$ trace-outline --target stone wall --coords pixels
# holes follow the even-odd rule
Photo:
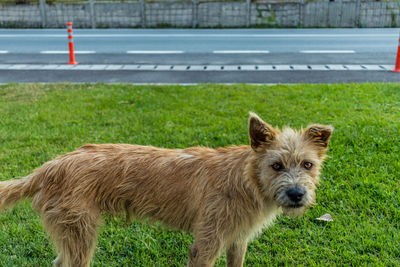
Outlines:
[[[114,28],[133,27],[137,27],[141,26],[142,20],[140,5],[139,3],[124,4],[98,4],[94,5],[94,22],[96,27],[103,28]],[[75,20],[73,24],[76,24]]]
[[[397,2],[371,2],[361,3],[360,14],[360,27],[400,27],[400,2],[396,1]]]
[[[146,27],[168,26],[179,27],[188,27],[192,26],[192,18],[193,8],[192,3],[188,2],[176,2],[174,3],[146,3],[145,8],[145,22]]]
[[[91,27],[90,14],[89,4],[64,5],[60,4],[54,5],[47,5],[45,9],[46,17],[46,27],[51,28],[55,28],[62,27],[62,25],[66,25],[66,22],[71,21],[80,27],[85,28]]]
[[[251,4],[251,25],[263,26],[272,27],[296,27],[301,25],[301,9],[300,11],[301,4],[295,3],[281,3],[277,4]]]
[[[0,27],[31,28],[45,27],[50,28],[64,28],[67,21],[72,21],[75,28],[120,28],[145,27],[278,27],[400,27],[400,2],[396,1],[390,2],[363,2],[359,0],[332,2],[304,2],[304,0],[296,0],[300,2],[276,3],[224,2],[200,2],[192,0],[192,2],[186,1],[151,2],[121,3],[106,4],[102,3],[72,4],[65,5],[61,4],[51,5],[0,5]]]
[[[35,5],[2,6],[0,4],[0,27],[13,27],[11,28],[29,27],[36,28],[41,26],[42,22],[40,12],[39,6]]]
[[[201,27],[246,27],[247,13],[246,3],[234,2],[230,3],[218,2],[200,3],[197,8],[198,8],[198,26]]]

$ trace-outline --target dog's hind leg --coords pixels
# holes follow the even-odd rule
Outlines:
[[[66,210],[64,214],[58,212],[54,213],[48,212],[42,216],[47,230],[55,244],[57,251],[59,254],[54,263],[55,266],[70,267],[88,267],[92,258],[97,239],[97,229],[100,219],[100,212],[91,210],[92,211],[73,212]]]

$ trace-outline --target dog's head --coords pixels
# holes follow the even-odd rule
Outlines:
[[[290,128],[286,128],[281,131],[273,127],[266,123],[254,113],[251,112],[249,122],[249,133],[251,146],[254,152],[254,165],[259,186],[264,197],[268,201],[274,201],[277,205],[281,207],[286,215],[301,215],[307,207],[311,206],[315,201],[315,190],[319,180],[320,171],[322,163],[326,156],[326,152],[333,128],[332,126],[324,125],[311,125],[304,129],[297,131]]]

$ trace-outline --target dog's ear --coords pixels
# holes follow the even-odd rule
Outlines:
[[[332,126],[328,125],[324,125],[314,124],[316,125],[311,125],[307,127],[303,134],[304,135],[306,139],[308,139],[312,141],[314,145],[325,150],[328,146],[329,141],[334,128]]]
[[[276,136],[279,132],[279,131],[273,128],[273,127],[266,123],[259,117],[254,113],[250,112],[249,123],[249,134],[251,147],[252,147],[254,151],[261,151],[262,149],[267,147],[275,140]]]

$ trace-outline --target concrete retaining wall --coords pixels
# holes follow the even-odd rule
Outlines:
[[[30,27],[34,28],[41,27],[42,23],[39,6],[34,5],[12,6],[0,6],[0,27],[16,27],[14,28],[22,27]]]
[[[247,14],[246,3],[235,2],[229,3],[217,2],[212,3],[202,3],[198,5],[198,26],[201,27],[246,27]]]
[[[143,1],[135,3],[124,3],[104,4],[100,3],[74,4],[65,5],[61,4],[51,5],[0,5],[0,27],[33,28],[43,27],[50,28],[64,28],[67,21],[72,21],[75,28],[119,28],[142,27],[244,27],[248,26],[257,27],[400,27],[400,2],[396,1],[390,2],[363,2],[359,1],[321,2],[307,2],[281,3],[271,3],[267,4],[244,2],[199,2],[194,0],[190,2],[169,2],[147,3]]]
[[[181,27],[188,27],[192,26],[192,18],[193,8],[192,3],[188,2],[177,2],[173,3],[146,3],[144,8],[145,10],[145,26],[148,27],[166,26]]]

